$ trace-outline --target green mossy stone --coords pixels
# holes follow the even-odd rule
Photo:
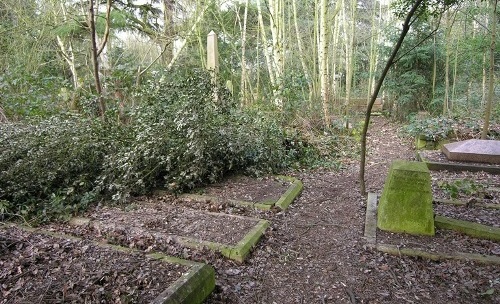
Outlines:
[[[400,232],[421,235],[435,235],[430,174],[425,162],[394,161],[391,165],[379,203],[377,221],[377,225],[379,229],[393,232]]]

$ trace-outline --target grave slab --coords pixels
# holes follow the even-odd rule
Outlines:
[[[500,141],[494,140],[489,140],[472,139],[463,141],[446,144],[443,146],[442,151],[446,156],[450,160],[456,161],[500,164]]]
[[[433,235],[435,234],[432,204],[432,196],[430,176],[429,170],[425,164],[420,162],[412,162],[399,160],[392,163],[380,198],[378,210],[378,221],[377,225],[379,229],[394,232],[398,232],[421,235]]]

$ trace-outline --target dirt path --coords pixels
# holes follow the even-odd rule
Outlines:
[[[284,213],[277,213],[269,219],[272,225],[250,259],[243,266],[222,260],[216,267],[218,288],[206,303],[495,303],[500,303],[500,270],[494,266],[487,266],[466,262],[435,262],[405,257],[395,257],[365,249],[363,237],[365,210],[365,200],[359,193],[358,180],[358,165],[356,162],[339,172],[309,172],[296,175],[304,182],[304,190],[300,198]],[[414,153],[410,144],[398,138],[396,126],[381,117],[375,117],[369,132],[369,147],[367,163],[367,191],[380,193],[391,161],[395,159],[413,159]],[[493,287],[494,295],[481,295]]]

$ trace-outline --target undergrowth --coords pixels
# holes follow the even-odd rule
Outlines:
[[[107,200],[126,202],[129,196],[145,194],[156,188],[167,188],[173,192],[180,192],[200,185],[217,181],[227,172],[234,171],[255,175],[274,173],[288,167],[331,165],[335,163],[331,155],[335,155],[337,138],[333,137],[318,144],[298,133],[291,132],[282,127],[282,117],[258,109],[244,110],[232,102],[233,98],[220,86],[214,87],[207,72],[192,71],[182,74],[171,74],[162,76],[161,81],[148,83],[141,95],[142,99],[138,106],[129,110],[125,119],[117,120],[116,113],[109,111],[105,120],[72,114],[60,115],[41,121],[25,121],[13,124],[0,124],[0,218],[21,217],[36,223],[58,219],[65,219],[86,209],[90,204]]]

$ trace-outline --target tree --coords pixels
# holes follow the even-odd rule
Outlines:
[[[99,56],[104,49],[108,40],[109,34],[110,22],[111,0],[107,0],[106,9],[106,28],[104,37],[99,47],[97,41],[97,36],[95,24],[94,0],[90,0],[88,9],[89,13],[88,18],[88,24],[90,29],[91,39],[91,50],[94,76],[96,93],[97,93],[99,106],[99,112],[100,116],[104,118],[106,107],[104,99],[102,95],[102,87],[100,78],[99,73]]]
[[[399,50],[409,30],[415,19],[412,19],[420,6],[424,0],[416,0],[411,7],[407,14],[400,34],[397,42],[393,48],[392,52],[386,63],[381,75],[377,82],[373,93],[368,104],[365,117],[364,124],[361,136],[361,144],[360,167],[359,175],[360,191],[364,196],[366,193],[365,174],[366,152],[366,144],[367,134],[371,113],[373,106],[387,74],[392,65],[393,65]]]
[[[490,30],[491,34],[490,55],[489,80],[488,85],[488,98],[485,111],[484,118],[484,123],[481,135],[481,139],[486,139],[489,131],[489,126],[492,106],[494,93],[495,65],[496,36],[497,16],[497,4],[498,0],[490,0],[491,6],[490,25],[491,23]]]

